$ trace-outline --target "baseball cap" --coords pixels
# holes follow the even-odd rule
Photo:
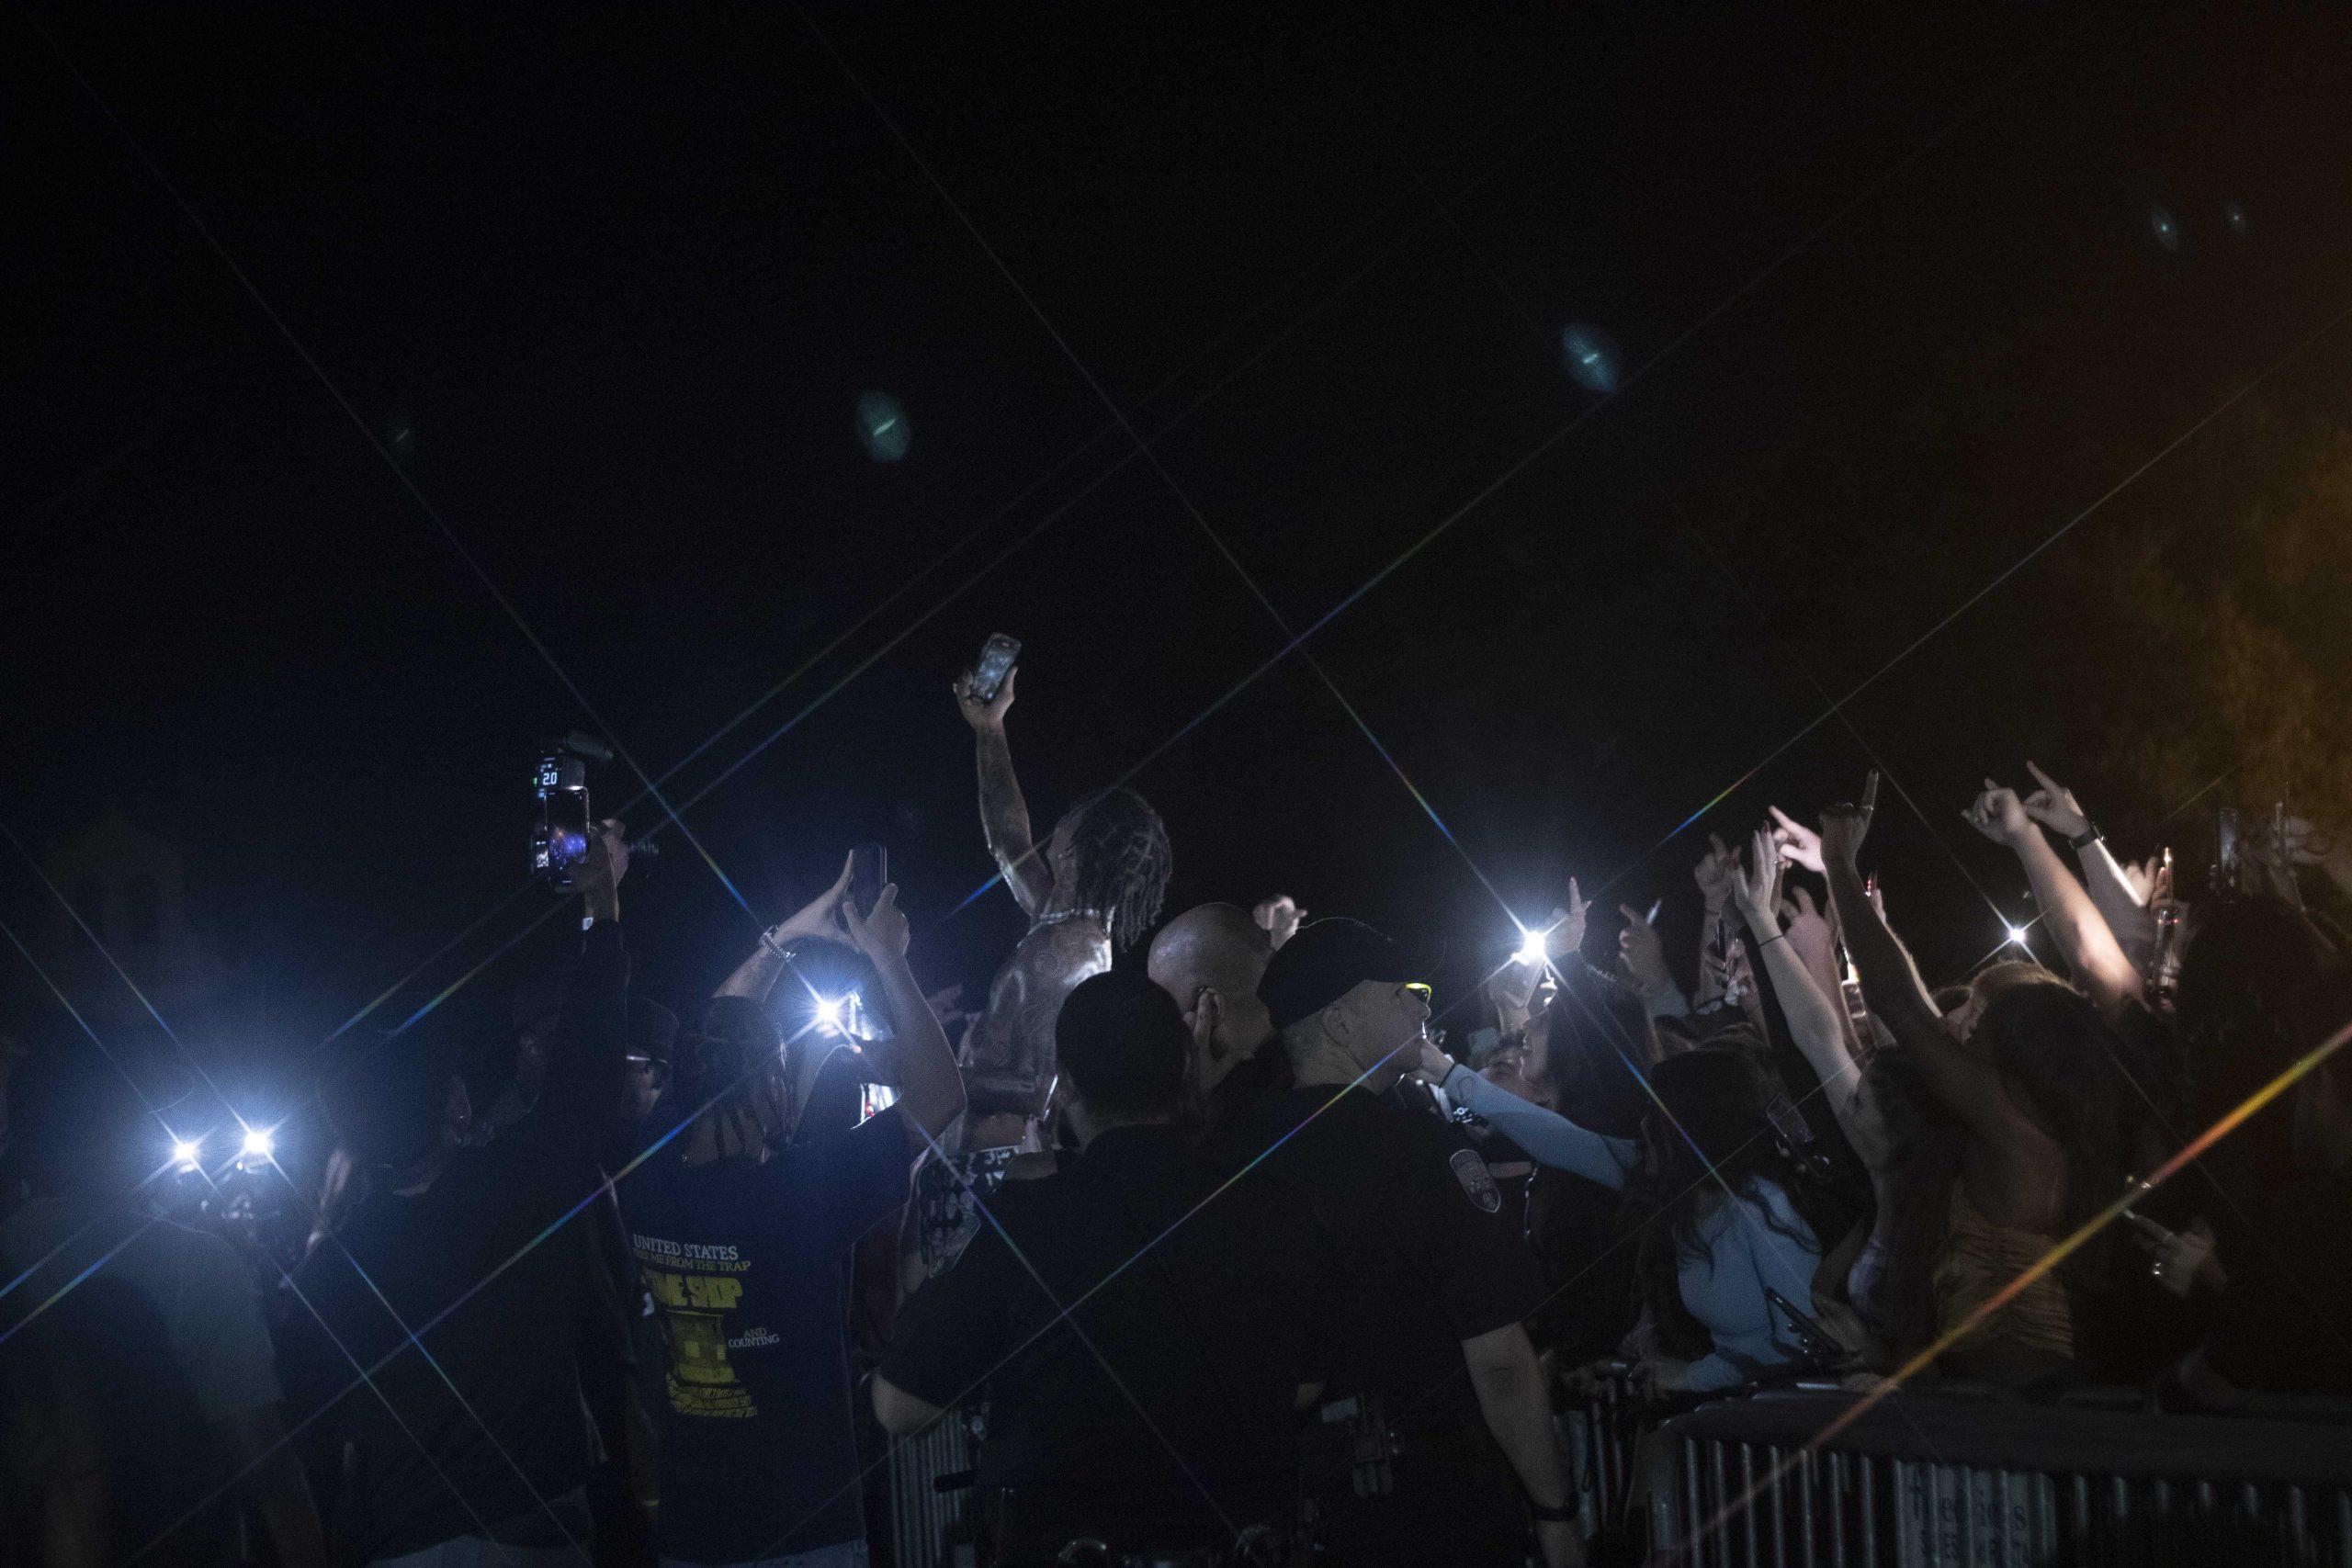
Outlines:
[[[1436,969],[1435,955],[1410,950],[1370,926],[1349,918],[1330,917],[1306,923],[1272,955],[1258,986],[1258,995],[1267,1007],[1273,1028],[1280,1031],[1319,1011],[1363,982],[1421,983]]]
[[[631,997],[628,1001],[626,1030],[628,1055],[666,1064],[670,1060],[680,1029],[680,1021],[673,1010],[649,998]]]

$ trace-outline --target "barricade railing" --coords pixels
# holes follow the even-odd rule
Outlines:
[[[1665,1421],[1651,1449],[1648,1561],[1717,1568],[2040,1568],[2043,1565],[2268,1563],[2352,1568],[2352,1407],[2336,1401],[2273,1401],[2262,1416],[2203,1416],[1910,1390],[1886,1398],[1824,1441],[1819,1436],[1860,1398],[1843,1391],[1788,1390],[1710,1404]]]

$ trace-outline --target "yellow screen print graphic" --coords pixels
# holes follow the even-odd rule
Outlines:
[[[729,1360],[727,1314],[740,1304],[741,1280],[722,1275],[689,1274],[646,1267],[640,1272],[662,1314],[670,1357],[666,1384],[673,1408],[680,1415],[720,1418],[750,1418],[759,1413]]]

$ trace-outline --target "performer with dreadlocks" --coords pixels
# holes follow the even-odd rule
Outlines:
[[[968,671],[954,684],[959,708],[976,733],[981,814],[988,843],[1009,887],[1033,924],[992,983],[983,1012],[966,1040],[962,1058],[971,1111],[962,1145],[969,1150],[1020,1143],[1030,1120],[1043,1114],[1055,1076],[1054,1025],[1064,999],[1080,982],[1110,967],[1114,950],[1131,946],[1158,915],[1171,869],[1170,842],[1159,814],[1136,792],[1119,786],[1087,796],[1064,814],[1043,847],[1033,841],[1029,814],[1015,776],[1004,725],[1018,671],[1008,671],[992,701],[976,696]]]

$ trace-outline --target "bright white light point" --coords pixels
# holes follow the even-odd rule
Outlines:
[[[179,1167],[193,1168],[198,1164],[199,1145],[194,1141],[183,1138],[175,1138],[172,1145],[172,1158]]]
[[[2008,942],[2023,947],[2028,944],[2028,928],[2009,923],[2007,927]]]
[[[816,1004],[816,1021],[820,1028],[838,1032],[842,1028],[846,998],[819,998]]]
[[[246,1157],[265,1159],[272,1157],[274,1151],[274,1138],[270,1130],[258,1128],[250,1128],[244,1134],[242,1151]]]
[[[1514,955],[1514,962],[1526,966],[1541,966],[1548,961],[1548,955],[1545,940],[1548,933],[1544,931],[1522,928],[1522,943]]]

